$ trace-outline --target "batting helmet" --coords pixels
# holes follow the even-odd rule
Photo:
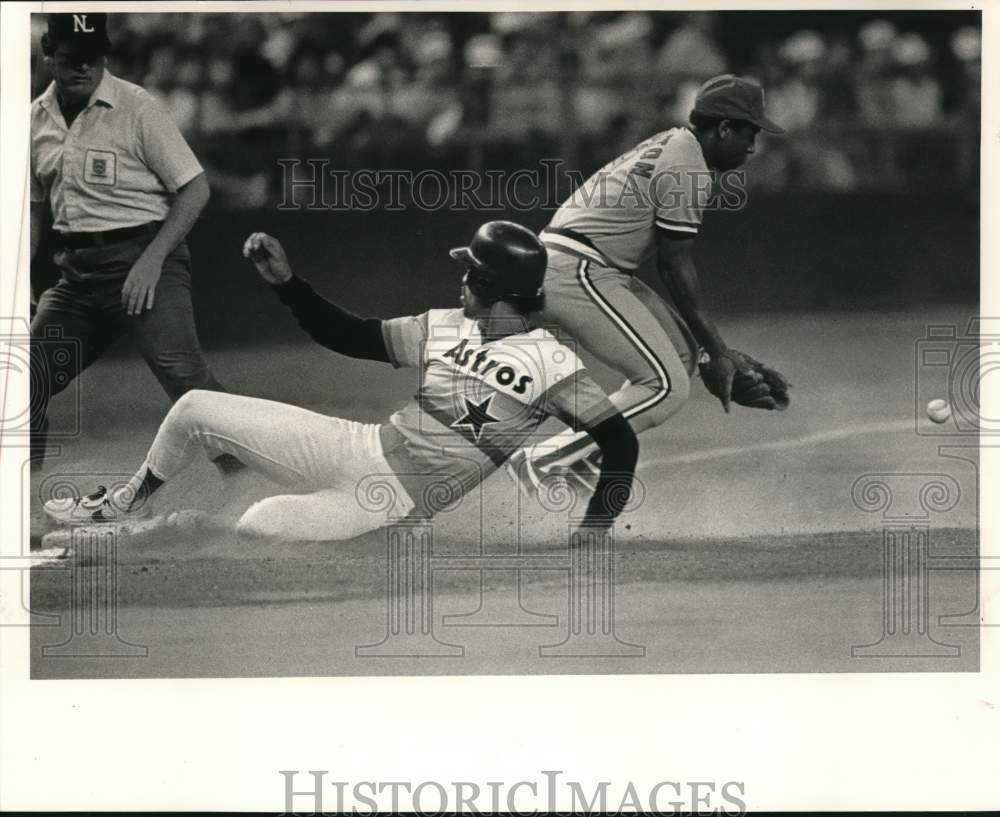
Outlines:
[[[507,221],[491,221],[481,226],[467,247],[454,248],[450,252],[451,257],[467,265],[470,271],[468,285],[478,294],[495,300],[506,299],[532,299],[541,297],[547,261],[546,247],[533,232],[518,224]]]

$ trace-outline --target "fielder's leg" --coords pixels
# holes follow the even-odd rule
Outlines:
[[[555,324],[561,332],[569,335],[592,354],[627,378],[625,386],[608,396],[638,433],[663,423],[683,406],[689,395],[691,362],[695,354],[666,304],[651,290],[629,275],[565,253],[551,252],[546,281],[546,308],[542,315],[542,324]],[[569,466],[597,451],[588,435],[568,430],[532,447],[526,455],[540,469]]]

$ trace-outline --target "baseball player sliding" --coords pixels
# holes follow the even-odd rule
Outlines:
[[[545,247],[530,230],[506,221],[483,224],[469,245],[450,252],[464,267],[460,308],[431,310],[420,315],[385,320],[358,317],[326,300],[293,273],[280,242],[265,233],[252,233],[242,251],[316,342],[338,353],[419,370],[419,387],[414,397],[385,424],[366,424],[323,415],[278,402],[201,390],[183,395],[164,419],[142,466],[127,485],[74,500],[50,500],[44,508],[58,522],[128,521],[148,513],[148,500],[159,487],[178,476],[202,448],[220,449],[292,490],[251,505],[234,525],[239,534],[295,541],[348,539],[382,526],[391,517],[432,515],[442,491],[456,497],[473,488],[523,446],[547,416],[557,416],[575,431],[584,431],[604,456],[602,470],[582,524],[597,527],[610,526],[628,499],[639,446],[634,433],[575,355],[543,328],[530,329],[528,315],[544,306]],[[376,509],[363,498],[376,485],[375,494],[393,498]]]
[[[623,388],[609,396],[637,433],[661,424],[678,411],[688,398],[690,378],[702,351],[701,376],[709,391],[719,398],[728,413],[732,402],[763,409],[786,409],[789,385],[780,373],[727,346],[704,307],[694,257],[695,242],[712,187],[712,172],[738,168],[753,151],[758,131],[783,132],[764,114],[764,92],[758,84],[729,74],[710,79],[700,88],[688,127],[674,128],[654,135],[599,170],[560,206],[541,236],[550,254],[545,278],[546,302],[540,322],[561,327],[596,357],[628,378]],[[531,492],[541,475],[564,468],[592,486],[599,456],[589,439],[570,430],[516,454],[507,467],[524,490]],[[680,314],[634,275],[639,265],[655,251],[658,271]]]

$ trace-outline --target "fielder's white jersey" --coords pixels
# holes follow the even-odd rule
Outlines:
[[[568,230],[587,239],[599,253],[595,261],[629,272],[636,270],[656,246],[656,230],[662,230],[682,236],[696,235],[701,225],[703,212],[710,198],[713,178],[696,137],[688,128],[679,127],[656,134],[606,165],[594,174],[563,203],[553,216],[548,229]],[[556,232],[543,231],[544,242],[558,245],[563,238]],[[574,243],[573,250],[582,249]]]
[[[537,428],[551,414],[576,430],[595,426],[616,411],[601,388],[590,377],[577,355],[543,328],[491,340],[483,337],[478,321],[465,317],[461,309],[434,309],[419,315],[383,321],[383,335],[392,364],[397,367],[414,367],[420,371],[419,388],[414,397],[388,420],[404,437],[407,457],[415,472],[424,476],[445,475],[460,481],[466,490],[476,485],[526,443]]]

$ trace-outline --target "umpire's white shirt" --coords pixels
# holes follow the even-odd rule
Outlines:
[[[98,232],[165,220],[175,192],[204,171],[163,105],[142,88],[112,75],[107,71],[83,110],[68,128],[57,99],[54,81],[31,105],[31,202],[51,201],[55,230],[62,232]]]

